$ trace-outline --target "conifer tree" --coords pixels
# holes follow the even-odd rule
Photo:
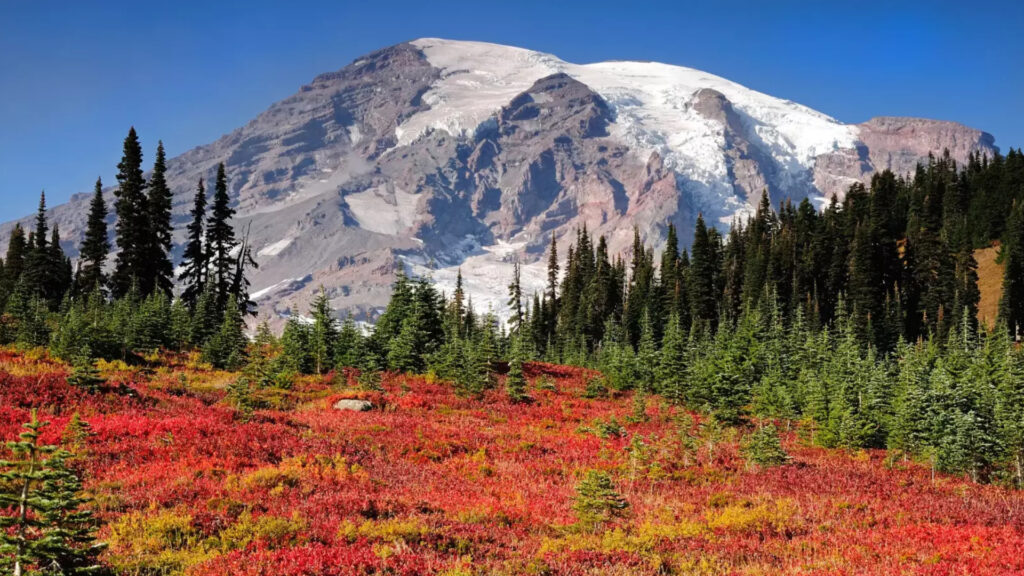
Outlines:
[[[217,329],[217,309],[215,288],[212,284],[207,284],[197,302],[195,310],[192,314],[192,319],[189,330],[189,342],[196,347],[202,347]]]
[[[336,321],[324,288],[321,286],[318,294],[312,302],[310,312],[314,320],[310,333],[309,348],[314,372],[319,375],[324,373],[333,368],[338,336]]]
[[[50,232],[46,214],[46,204],[45,193],[41,193],[34,230],[31,234],[22,274],[30,291],[43,299],[51,308],[55,308],[70,285],[66,278],[68,264],[59,243],[59,233],[55,227],[48,243],[47,236]]]
[[[413,373],[418,372],[421,362],[421,358],[417,351],[417,343],[422,337],[415,315],[411,315],[403,319],[398,335],[390,341],[387,357],[388,367],[392,370],[399,372]]]
[[[222,312],[223,319],[218,330],[207,340],[202,349],[203,359],[217,368],[232,370],[239,368],[244,364],[247,344],[247,340],[243,332],[244,324],[236,302],[230,297]]]
[[[248,225],[241,242],[231,275],[232,282],[229,291],[230,295],[238,303],[240,312],[244,315],[256,316],[256,304],[252,299],[249,292],[251,285],[247,275],[247,269],[258,269],[258,265],[252,254],[252,247],[249,241],[249,230]]]
[[[24,230],[19,222],[12,229],[4,262],[3,274],[0,278],[0,312],[6,309],[7,302],[21,277],[23,270],[28,247]]]
[[[90,205],[85,236],[80,251],[80,266],[76,280],[76,285],[79,293],[86,294],[90,293],[97,288],[104,289],[106,284],[106,277],[104,268],[111,247],[109,240],[106,220],[107,214],[107,207],[103,197],[102,182],[99,177],[95,185],[94,194]]]
[[[48,265],[51,275],[48,290],[48,298],[54,308],[64,297],[68,296],[73,286],[73,273],[70,260],[64,253],[60,240],[59,226],[55,224],[53,228],[49,245]]]
[[[508,285],[509,296],[508,305],[511,311],[511,315],[510,322],[513,333],[518,333],[523,329],[524,315],[523,294],[522,294],[520,265],[518,259],[513,264],[513,275],[512,282]]]
[[[558,292],[559,268],[556,237],[552,231],[547,268],[548,283],[545,298],[547,308],[544,312],[545,322],[544,337],[548,338],[552,336],[555,329],[556,321],[558,313]]]
[[[307,374],[312,372],[312,362],[310,350],[310,328],[295,317],[290,317],[286,323],[280,341],[282,352],[282,358],[286,369],[301,374]]]
[[[117,214],[117,222],[115,228],[116,240],[119,251],[116,258],[116,266],[111,278],[112,292],[115,297],[121,297],[128,293],[133,284],[137,284],[141,290],[152,289],[152,284],[146,276],[152,235],[149,220],[149,213],[145,191],[146,185],[142,168],[142,149],[133,126],[124,142],[122,159],[118,165],[118,188],[115,192],[115,210]]]
[[[577,515],[580,526],[584,529],[590,531],[597,531],[606,523],[623,515],[630,505],[616,490],[613,481],[606,471],[590,470],[577,486],[577,493],[573,508]]]
[[[49,573],[76,575],[97,573],[101,568],[97,557],[104,547],[94,542],[96,526],[91,512],[82,507],[89,501],[82,496],[81,482],[67,464],[71,454],[54,446],[40,445],[40,432],[47,423],[38,421],[34,410],[18,441],[8,442],[7,446],[14,459],[0,461],[0,510],[12,511],[0,517],[0,566],[11,570],[15,576]]]
[[[636,389],[643,394],[648,394],[655,391],[655,383],[660,359],[654,335],[654,329],[652,316],[649,312],[645,312],[642,317],[640,325],[640,336],[637,349],[637,375]]]
[[[715,248],[712,244],[711,236],[706,226],[702,215],[698,215],[695,227],[694,239],[691,253],[689,294],[692,310],[693,320],[713,325],[717,318],[717,302],[715,286]]]
[[[1005,369],[995,388],[995,399],[994,412],[998,433],[998,439],[1005,452],[1005,456],[1009,463],[1015,485],[1019,487],[1024,486],[1024,357],[1019,350],[1013,350],[1008,341],[1008,334],[1004,326],[998,326],[991,338],[996,341],[995,348],[1004,352],[1006,362]]]
[[[509,367],[509,371],[505,383],[506,392],[512,402],[521,402],[527,400],[526,389],[526,381],[523,373],[524,357],[524,339],[522,335],[518,334],[514,334],[512,338],[512,344],[510,352]]]
[[[203,179],[199,178],[191,212],[192,220],[187,228],[187,239],[182,261],[182,271],[177,278],[183,285],[181,298],[191,311],[195,311],[198,302],[205,289],[207,279],[208,257],[207,248],[204,244],[204,233],[206,214],[206,197]]]
[[[668,321],[662,341],[662,347],[660,353],[660,360],[657,369],[659,387],[664,395],[675,402],[683,402],[686,398],[686,392],[687,369],[686,364],[687,346],[685,337],[678,312],[673,312]]]
[[[166,160],[163,144],[159,141],[154,166],[149,180],[146,204],[149,227],[147,269],[142,282],[143,293],[148,293],[153,290],[160,290],[170,296],[174,284],[173,267],[170,258],[173,228],[171,221],[171,214],[173,195],[166,182]],[[146,286],[151,282],[152,286]]]
[[[766,467],[782,465],[788,461],[789,457],[782,447],[777,428],[774,424],[768,424],[759,427],[745,439],[742,445],[742,453],[748,461],[758,466]]]
[[[1018,202],[1014,207],[1003,241],[1001,255],[1004,265],[1004,274],[1002,286],[1002,295],[1000,303],[1000,320],[1015,340],[1019,341],[1024,334],[1024,202]]]
[[[366,354],[365,347],[364,338],[351,313],[349,313],[341,325],[338,335],[335,360],[335,365],[345,367],[357,367],[362,366]]]
[[[229,298],[233,280],[232,275],[236,264],[231,254],[237,243],[234,230],[230,222],[236,212],[230,205],[225,165],[221,162],[218,166],[214,194],[206,234],[209,274],[209,282],[213,285],[218,311],[222,311]]]

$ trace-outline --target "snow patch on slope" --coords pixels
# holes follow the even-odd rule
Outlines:
[[[505,242],[499,240],[496,244],[479,248],[476,253],[467,257],[460,265],[434,268],[421,259],[414,257],[402,257],[410,274],[430,278],[436,287],[450,297],[454,293],[458,274],[461,269],[464,291],[471,298],[475,312],[493,311],[502,322],[507,321],[512,314],[508,306],[507,286],[512,282],[515,259],[526,248],[527,242]],[[547,270],[544,261],[530,264],[521,264],[520,276],[524,305],[529,305],[534,293],[543,293],[547,282]]]
[[[383,234],[396,235],[407,229],[414,224],[417,216],[418,195],[400,190],[381,186],[357,193],[346,195],[345,200],[353,216],[363,229]]]
[[[263,247],[257,253],[258,256],[275,256],[279,254],[291,244],[294,240],[294,238],[285,238],[283,239]]]

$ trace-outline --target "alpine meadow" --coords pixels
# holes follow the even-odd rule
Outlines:
[[[187,23],[149,9],[117,15],[79,6],[49,20],[28,7],[0,9],[44,38],[80,32],[100,19],[140,26],[145,11],[157,46],[167,32],[203,47],[210,58],[138,45],[135,57],[178,82],[184,70],[198,82],[187,90],[158,82],[169,98],[126,108],[122,87],[153,75],[108,76],[99,102],[87,81],[52,114],[137,115],[119,126],[112,142],[39,115],[37,128],[69,134],[57,153],[38,151],[54,169],[28,176],[55,183],[104,150],[115,154],[87,193],[40,193],[37,213],[19,218],[12,187],[31,171],[15,141],[0,184],[0,429],[0,575],[540,576],[655,575],[988,576],[1024,574],[1024,225],[1024,149],[998,147],[992,134],[955,122],[888,115],[853,124],[697,69],[645,60],[572,62],[549,53],[493,43],[423,37],[370,52],[306,84],[236,129],[226,119],[210,125],[225,135],[192,149],[221,93],[196,87],[265,60],[267,84],[285,79],[273,54],[307,54],[401,34],[480,24],[479,34],[563,47],[578,60],[609,53],[664,55],[630,27],[640,23],[668,30],[651,15],[591,13],[587,26],[620,26],[622,35],[603,39],[557,6],[490,22],[438,6],[414,26],[411,5],[340,40],[297,31],[384,8],[317,6],[322,24],[255,4],[246,15],[182,6],[222,25]],[[835,51],[809,15],[778,5],[824,52],[742,53],[739,44],[704,48],[761,63],[780,89],[820,101],[824,72],[807,64]],[[85,59],[57,64],[37,41],[15,52],[30,68],[89,71],[127,63],[115,38],[144,38],[138,30],[82,43]],[[927,112],[947,100],[972,110],[922,73],[914,101]],[[726,24],[703,10],[673,11],[689,35]],[[869,69],[882,102],[903,68],[878,61]],[[572,47],[522,29],[561,20]],[[932,71],[940,55],[906,49],[907,66]],[[764,8],[750,3],[727,16],[744,25]],[[279,41],[253,37],[265,21],[277,18]],[[925,23],[902,20],[899,29],[930,37]],[[765,79],[723,57],[724,72]],[[897,42],[886,28],[856,42]],[[1007,5],[1003,17],[1024,26],[1024,13]],[[9,94],[13,107],[37,110],[23,95]],[[839,18],[840,8],[821,7],[818,18]],[[177,99],[175,117],[153,107]],[[962,71],[951,56],[948,89]],[[254,97],[232,89],[247,111]]]

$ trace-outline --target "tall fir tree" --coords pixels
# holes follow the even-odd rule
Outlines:
[[[146,184],[142,168],[143,154],[136,130],[132,127],[124,141],[122,158],[118,166],[118,188],[115,192],[115,209],[117,216],[117,222],[115,227],[116,241],[119,251],[116,258],[116,265],[111,278],[111,287],[114,297],[121,297],[127,294],[135,283],[140,289],[147,288],[152,289],[152,285],[146,278],[152,236],[145,190]]]
[[[104,290],[106,283],[104,268],[111,246],[109,240],[106,220],[107,214],[107,208],[103,195],[101,178],[97,178],[93,196],[87,218],[87,226],[84,239],[80,249],[79,269],[76,280],[76,285],[80,294],[90,294],[97,288]]]
[[[6,254],[4,260],[4,273],[0,280],[0,289],[9,295],[13,292],[14,287],[20,278],[24,268],[25,261],[29,248],[24,230],[20,223],[16,223],[12,230],[10,235]]]
[[[333,364],[336,356],[338,335],[337,323],[330,305],[325,289],[321,286],[319,291],[311,306],[310,312],[314,321],[311,328],[309,346],[314,372],[319,375],[328,371],[333,368]]]
[[[524,310],[522,289],[521,282],[521,271],[518,259],[513,264],[513,275],[512,280],[508,287],[509,298],[507,303],[511,312],[510,322],[513,333],[518,333],[523,330],[524,314]]]
[[[698,215],[695,227],[694,239],[691,252],[689,294],[692,311],[691,315],[694,321],[713,325],[717,320],[717,302],[715,280],[717,273],[715,265],[715,247],[713,243],[712,236],[706,226],[702,215]]]
[[[173,267],[170,257],[173,229],[171,221],[171,214],[173,195],[166,181],[166,159],[163,145],[161,140],[158,145],[153,169],[149,180],[146,206],[148,211],[149,231],[149,253],[146,273],[140,282],[144,293],[159,290],[170,296],[174,282]]]
[[[206,234],[209,274],[209,281],[213,286],[219,312],[223,310],[229,300],[233,280],[232,275],[235,268],[235,261],[231,254],[237,243],[231,221],[235,212],[230,203],[226,173],[224,163],[218,165],[213,199]]]
[[[1014,207],[1004,237],[1002,245],[1002,257],[1004,264],[1004,275],[1002,285],[1002,295],[999,308],[1001,322],[1009,332],[1014,339],[1019,341],[1024,334],[1024,202],[1018,202]]]
[[[207,279],[209,255],[205,244],[206,206],[207,201],[203,179],[199,178],[191,212],[192,220],[187,228],[187,239],[182,261],[182,271],[177,278],[183,285],[181,300],[187,305],[189,309],[194,311],[199,300],[205,289]]]

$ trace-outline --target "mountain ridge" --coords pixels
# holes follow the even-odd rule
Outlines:
[[[772,97],[696,69],[650,62],[612,61],[578,65],[539,52],[494,44],[423,38],[375,51],[334,72],[322,74],[237,129],[168,161],[168,180],[174,192],[175,258],[177,262],[196,179],[212,176],[218,162],[226,162],[238,223],[250,227],[261,268],[252,279],[263,313],[275,318],[301,312],[317,285],[324,284],[335,306],[369,318],[385,301],[398,266],[430,275],[444,288],[450,288],[460,264],[475,302],[501,309],[513,258],[524,262],[524,284],[529,291],[544,285],[540,256],[553,233],[564,250],[578,225],[607,236],[613,253],[628,250],[635,224],[646,242],[658,246],[670,221],[687,240],[698,211],[720,226],[749,213],[763,188],[776,200],[808,197],[820,204],[883,168],[906,174],[930,152],[948,148],[960,162],[971,152],[996,153],[992,135],[953,122],[881,116],[860,124],[846,124],[797,103]],[[49,210],[71,255],[83,235],[87,193]],[[5,244],[11,223],[0,226],[0,241]]]

